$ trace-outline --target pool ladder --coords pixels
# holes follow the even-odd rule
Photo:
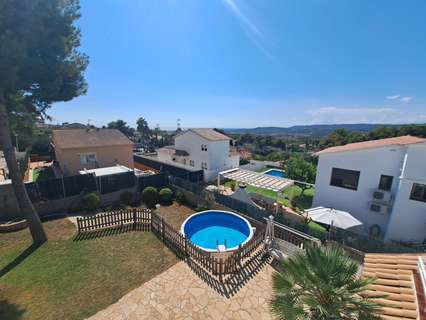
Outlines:
[[[226,238],[224,241],[224,244],[222,245],[219,244],[219,240],[216,240],[216,243],[218,252],[226,251],[227,243]]]

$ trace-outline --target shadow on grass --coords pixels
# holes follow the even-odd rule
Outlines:
[[[2,277],[19,265],[21,263],[41,246],[40,244],[33,244],[27,248],[21,253],[12,261],[0,270],[0,278]]]
[[[7,300],[0,300],[0,319],[14,320],[18,320],[23,318],[23,314],[25,313],[25,309],[21,308],[18,306],[14,304],[9,303]]]
[[[116,227],[94,230],[78,233],[72,241],[80,241],[93,239],[107,237],[121,234],[134,231],[149,231],[149,227],[147,225],[139,224],[133,225],[135,224],[128,224],[124,225],[120,225]]]

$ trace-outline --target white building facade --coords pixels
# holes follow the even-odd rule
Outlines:
[[[319,159],[315,186],[316,190],[313,202],[314,207],[319,206],[330,207],[350,212],[353,216],[364,223],[364,232],[377,235],[386,240],[421,243],[426,240],[426,139],[408,136],[349,144],[344,146],[328,148],[317,153]]]
[[[159,161],[183,168],[203,170],[204,174],[204,179],[206,182],[214,180],[219,172],[230,169],[238,168],[239,164],[239,155],[231,150],[231,138],[213,129],[190,129],[175,136],[175,145],[161,148],[157,152]]]

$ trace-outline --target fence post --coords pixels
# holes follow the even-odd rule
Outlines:
[[[223,260],[224,259],[220,258],[219,263],[219,281],[222,282],[223,280]]]
[[[137,221],[136,208],[133,208],[133,230],[136,230]]]
[[[161,217],[161,227],[162,239],[163,243],[165,239],[165,230],[164,219],[165,218]]]
[[[188,238],[184,237],[185,243],[184,242],[185,254],[186,259],[188,257],[187,244],[187,239]]]

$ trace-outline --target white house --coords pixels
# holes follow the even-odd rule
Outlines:
[[[231,150],[231,138],[213,129],[190,129],[181,133],[176,136],[174,146],[169,146],[161,148],[157,151],[159,161],[172,164],[179,167],[193,169],[199,169],[204,171],[204,181],[210,181],[216,178],[218,173],[225,170],[239,167],[239,155]]]
[[[366,232],[377,233],[385,240],[392,240],[408,242],[423,242],[426,238],[426,139],[410,136],[398,137],[350,144],[328,148],[317,153],[319,160],[315,185],[316,189],[313,206],[325,206],[347,211],[364,223]]]

